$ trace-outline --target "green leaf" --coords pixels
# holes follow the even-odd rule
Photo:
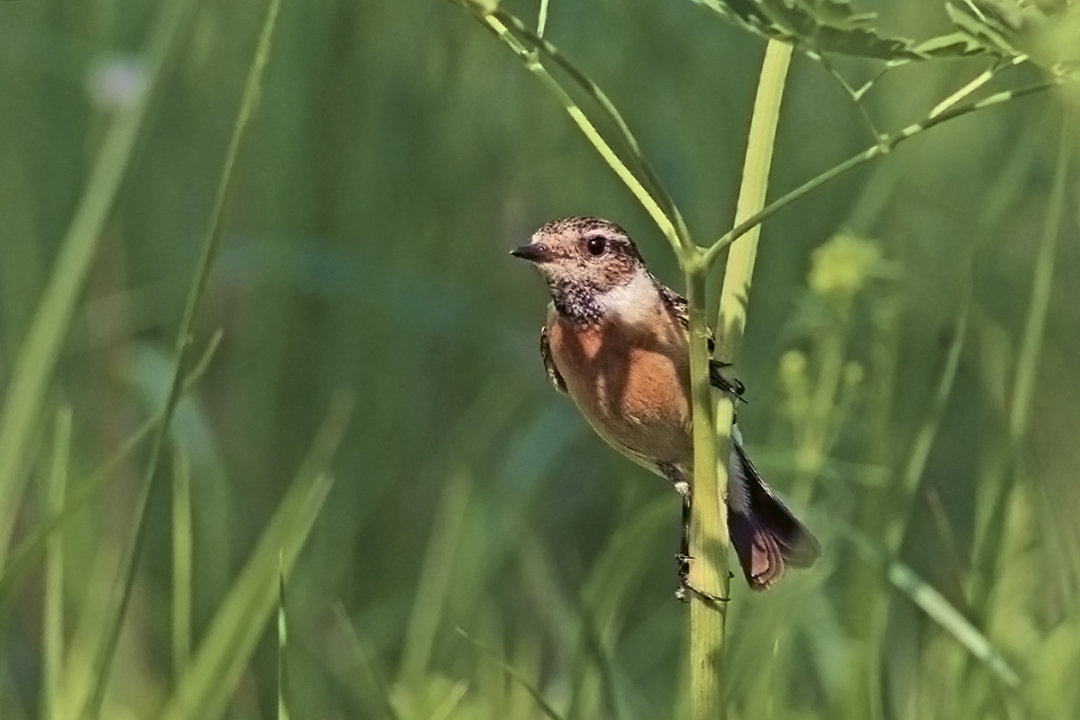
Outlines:
[[[219,717],[225,709],[280,598],[280,578],[289,572],[306,540],[331,486],[330,477],[320,472],[313,478],[302,470],[265,530],[244,569],[220,607],[201,645],[182,677],[174,694],[160,715],[163,720],[178,720],[196,717],[208,720]]]
[[[865,534],[844,522],[836,521],[833,525],[839,535],[849,541],[864,560],[879,565],[884,569],[890,583],[906,595],[917,606],[1009,687],[1017,687],[1021,684],[1019,675],[981,629],[977,627],[939,591],[928,583],[906,564],[894,559],[891,553]]]
[[[1006,58],[1029,57],[1034,63],[1057,72],[1065,72],[1080,65],[1080,6],[1061,3],[1055,7],[1047,3],[1034,3],[1023,0],[963,0],[959,3],[946,3],[946,12],[961,33],[973,43],[981,46],[985,52]]]
[[[763,37],[787,42],[810,54],[830,53],[882,60],[895,63],[941,58],[952,58],[988,52],[984,45],[965,36],[954,34],[921,42],[883,34],[873,24],[875,13],[856,13],[846,0],[692,0],[697,4],[707,7],[731,22]]]

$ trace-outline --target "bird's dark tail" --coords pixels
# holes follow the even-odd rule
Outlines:
[[[812,534],[783,504],[773,493],[747,456],[737,436],[733,437],[727,505],[730,537],[747,581],[751,588],[758,591],[768,589],[780,578],[786,566],[797,567],[808,567],[820,556],[820,546]]]

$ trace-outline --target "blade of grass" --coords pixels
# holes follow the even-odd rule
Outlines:
[[[467,471],[456,471],[445,488],[433,524],[426,554],[421,569],[412,612],[409,618],[399,674],[399,683],[408,684],[419,680],[427,670],[436,640],[443,611],[453,583],[454,559],[459,546],[471,495],[471,482]]]
[[[1064,212],[1071,138],[1072,113],[1066,112],[1063,119],[1052,191],[1047,203],[1047,211],[1033,273],[1029,306],[1017,359],[1017,366],[1008,419],[1009,453],[997,468],[987,474],[987,482],[980,484],[976,513],[976,542],[971,597],[978,616],[984,617],[994,582],[994,566],[998,559],[1002,525],[1019,454],[1028,426],[1053,281],[1054,266]]]
[[[978,660],[988,667],[996,676],[1012,688],[1020,684],[1019,675],[995,648],[988,638],[939,592],[904,563],[890,559],[887,549],[878,546],[867,536],[848,524],[834,519],[831,523],[839,535],[850,541],[865,559],[882,567],[891,583],[906,595],[922,610],[952,636]]]
[[[265,529],[241,573],[220,606],[191,662],[159,717],[163,720],[185,720],[189,718],[212,720],[221,716],[245,669],[279,599],[281,571],[290,572],[324,502],[332,482],[327,474],[318,472],[313,479],[306,472],[300,472]]]
[[[351,413],[352,401],[339,399],[331,408],[317,434],[312,447],[273,516],[262,533],[246,564],[213,618],[204,638],[160,715],[161,720],[182,720],[195,717],[206,720],[219,717],[224,711],[230,696],[237,686],[259,638],[281,596],[280,577],[289,574],[313,526],[332,484],[332,480],[325,470],[339,445]]]
[[[289,715],[285,698],[286,655],[287,643],[287,621],[285,609],[285,562],[283,550],[279,549],[278,560],[278,596],[277,619],[277,714],[278,720],[289,720]]]
[[[542,693],[500,655],[479,640],[471,636],[461,628],[457,628],[457,632],[475,647],[490,657],[502,668],[506,675],[520,685],[531,696],[542,713],[552,720],[564,720],[562,716],[547,702]]]
[[[674,497],[664,497],[635,509],[618,527],[610,537],[590,572],[582,593],[577,648],[572,662],[570,704],[566,713],[567,720],[581,720],[601,716],[599,701],[614,697],[615,689],[610,687],[607,656],[612,652],[629,610],[629,600],[647,567],[643,561],[663,534],[663,529],[673,527],[677,513]]]
[[[42,717],[48,720],[58,720],[61,716],[62,697],[61,674],[63,658],[64,618],[63,602],[64,592],[63,533],[55,533],[49,539],[47,551],[44,599],[43,642]],[[64,504],[70,448],[72,419],[73,411],[66,405],[58,412],[55,427],[55,440],[52,469],[48,490],[47,506],[50,514],[58,513]]]
[[[548,0],[540,0],[538,15],[536,35],[542,38],[545,32],[548,18]]]
[[[1009,687],[1015,688],[1020,686],[1020,677],[1001,654],[997,652],[987,637],[969,621],[936,589],[917,575],[909,566],[899,562],[892,562],[888,568],[888,580],[902,591],[922,610],[950,634],[978,660],[984,664]]]
[[[3,625],[10,599],[45,550],[48,539],[56,532],[93,498],[104,484],[154,430],[162,420],[164,414],[164,409],[148,419],[126,439],[107,461],[90,475],[89,479],[73,492],[63,508],[38,524],[30,534],[13,553],[0,574],[0,627]],[[190,390],[206,370],[220,342],[221,336],[220,330],[214,335],[201,359],[195,364],[184,383],[184,394]]]
[[[967,324],[971,302],[970,295],[965,299],[955,322],[953,334],[929,414],[923,422],[916,433],[911,452],[901,477],[896,504],[890,516],[885,534],[885,544],[892,557],[899,557],[904,532],[909,523],[926,465],[945,412],[959,366],[967,331]]]
[[[191,478],[190,458],[185,448],[177,447],[174,456],[172,518],[173,581],[172,604],[172,644],[174,679],[178,680],[189,663],[192,626],[192,603],[193,593],[192,556],[193,540],[192,531]]]
[[[84,720],[86,707],[94,684],[94,654],[101,642],[100,633],[105,615],[108,610],[110,583],[115,572],[117,551],[114,543],[102,543],[95,548],[90,560],[76,572],[82,587],[76,587],[69,583],[69,594],[78,599],[78,603],[71,605],[71,620],[62,673],[62,692],[59,698],[61,718]]]
[[[534,678],[534,683],[539,683],[543,677],[543,664],[545,656],[545,644],[541,627],[533,613],[522,613],[512,620],[515,629],[510,631],[513,642],[512,654],[507,657],[508,664],[516,668],[523,678]],[[526,718],[534,715],[533,708],[536,699],[518,683],[506,689],[506,700],[501,707],[506,717],[515,718]]]
[[[116,116],[106,134],[89,174],[86,186],[60,246],[60,251],[28,331],[16,354],[6,396],[0,414],[0,565],[7,556],[13,523],[24,490],[27,455],[33,444],[30,440],[43,404],[45,393],[90,266],[122,181],[125,176],[162,79],[177,54],[194,2],[190,0],[173,0],[162,5],[149,36],[145,55],[148,59],[145,89],[131,109]]]
[[[430,713],[429,720],[448,720],[459,706],[467,693],[469,688],[468,683],[463,680],[459,680],[451,686],[442,700]]]
[[[349,684],[369,707],[377,706],[378,718],[385,720],[401,720],[394,710],[390,698],[390,691],[387,682],[374,659],[374,653],[369,649],[368,645],[358,634],[342,604],[338,601],[333,608],[335,618],[341,627],[355,658],[355,664],[359,672],[360,683],[351,678]]]
[[[100,715],[121,628],[134,587],[135,577],[145,541],[147,527],[145,510],[154,494],[159,474],[158,468],[169,426],[182,392],[186,366],[190,359],[188,351],[195,323],[204,301],[212,269],[220,250],[224,219],[230,206],[234,188],[234,171],[260,98],[262,80],[271,55],[273,34],[281,0],[270,0],[244,87],[243,95],[222,169],[211,215],[175,344],[175,369],[161,424],[157,428],[153,439],[142,488],[134,514],[135,524],[121,566],[114,608],[104,632],[105,641],[98,665],[97,682],[89,715],[94,719]]]

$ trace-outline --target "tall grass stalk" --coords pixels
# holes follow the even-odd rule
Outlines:
[[[687,258],[694,248],[690,235],[680,212],[656,176],[633,134],[615,106],[604,92],[539,33],[533,33],[515,16],[503,10],[489,11],[485,4],[476,0],[449,0],[471,12],[483,26],[506,44],[562,107],[589,143],[643,207],[668,241],[676,255],[682,259]],[[612,122],[633,157],[636,167],[632,168],[623,160],[610,141],[598,129],[585,110],[574,101],[565,88],[540,61],[539,55],[548,58],[563,70],[584,91],[594,100],[608,120]],[[545,6],[541,11],[544,19],[547,15]]]
[[[66,496],[65,504],[39,523],[12,553],[10,559],[0,572],[0,608],[6,599],[10,598],[46,550],[49,539],[68,522],[97,495],[107,480],[111,479],[162,421],[164,409],[143,422],[141,426],[131,433],[102,465],[93,472],[81,485]],[[204,374],[220,342],[221,336],[220,330],[214,334],[200,359],[185,378],[183,392],[187,393]],[[4,618],[0,615],[0,625]]]
[[[708,264],[703,262],[687,274],[688,296],[691,312],[691,366],[694,409],[694,430],[695,466],[691,553],[695,560],[691,569],[691,579],[697,587],[722,598],[730,597],[728,562],[729,537],[723,496],[726,485],[734,408],[730,395],[713,393],[708,377],[704,287]],[[786,42],[768,41],[752,117],[735,221],[735,225],[759,212],[764,205],[782,97],[793,48]],[[690,622],[690,719],[726,718],[723,663],[727,612],[726,603],[706,603],[699,600],[691,603]],[[737,358],[745,326],[748,296],[755,260],[760,226],[755,226],[729,253],[718,312],[717,349],[727,361]]]
[[[454,558],[458,551],[472,491],[472,483],[468,470],[460,469],[453,473],[444,491],[433,523],[431,537],[424,560],[404,643],[398,681],[403,684],[418,683],[428,668],[435,649],[439,628],[454,581]]]
[[[62,696],[61,676],[63,661],[64,615],[64,570],[63,533],[56,533],[50,537],[47,550],[43,629],[43,709],[42,720],[59,720],[62,716],[60,705]],[[58,513],[63,506],[67,482],[73,412],[70,407],[64,407],[57,413],[52,468],[48,489],[47,505],[50,513]]]
[[[208,226],[175,343],[175,367],[162,419],[154,435],[141,491],[134,514],[135,524],[121,564],[113,607],[103,632],[104,643],[97,665],[96,684],[89,715],[95,718],[100,715],[122,624],[133,592],[136,574],[147,532],[146,509],[153,496],[159,474],[159,466],[171,420],[181,397],[187,368],[191,362],[190,347],[196,321],[204,301],[214,263],[220,251],[223,225],[233,194],[234,170],[248,134],[250,123],[258,106],[262,81],[271,54],[273,33],[281,0],[270,0],[244,87],[244,91],[223,165]]]
[[[175,691],[158,717],[164,720],[213,719],[222,715],[250,659],[256,644],[274,610],[280,604],[280,578],[288,575],[304,545],[332,484],[332,478],[323,471],[312,474],[311,467],[303,467],[298,473],[236,581],[219,607],[205,635]],[[317,465],[325,465],[328,457],[322,457]],[[340,425],[331,431],[339,436]],[[340,420],[331,420],[336,426]]]
[[[289,720],[289,716],[286,698],[286,662],[288,642],[288,634],[286,608],[286,571],[284,549],[279,549],[278,558],[278,596],[277,619],[277,683],[277,720]]]
[[[174,453],[172,515],[173,580],[172,585],[172,651],[174,675],[178,679],[187,667],[190,657],[192,622],[193,576],[192,570],[193,540],[191,486],[191,462],[185,448],[179,446]]]
[[[1067,111],[1063,118],[1052,191],[1047,203],[1046,217],[1033,272],[1030,299],[1018,356],[1008,415],[1008,454],[986,473],[986,481],[980,491],[976,522],[977,535],[970,597],[978,615],[983,616],[989,604],[988,599],[994,584],[994,571],[1002,541],[1000,532],[1024,437],[1027,431],[1050,299],[1055,261],[1066,205],[1065,200],[1071,144],[1071,132],[1075,114]]]
[[[6,559],[11,533],[25,483],[28,454],[34,444],[30,441],[37,426],[47,387],[110,212],[133,157],[162,78],[177,54],[192,7],[193,0],[172,0],[162,5],[151,31],[146,51],[148,67],[144,90],[131,108],[116,116],[109,127],[89,174],[85,189],[64,236],[57,259],[26,335],[17,352],[0,415],[0,565]]]

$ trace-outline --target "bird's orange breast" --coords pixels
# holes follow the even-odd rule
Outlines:
[[[552,359],[566,384],[568,392],[590,424],[609,444],[644,465],[654,467],[656,462],[688,464],[692,458],[688,355],[686,334],[675,318],[664,312],[658,312],[654,322],[633,326],[612,322],[585,327],[577,326],[552,311],[548,319],[548,330]]]

